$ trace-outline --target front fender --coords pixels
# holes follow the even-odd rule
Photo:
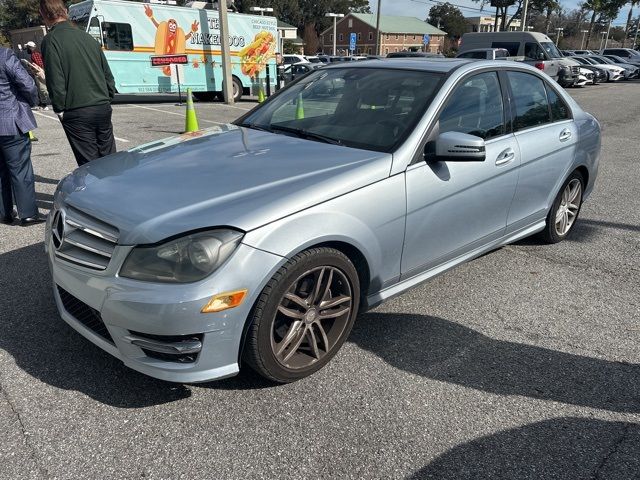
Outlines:
[[[300,212],[249,232],[243,237],[243,243],[274,254],[289,258],[306,249],[316,245],[331,242],[343,242],[359,250],[368,263],[370,278],[369,293],[376,292],[397,280],[400,273],[400,261],[404,236],[406,205],[404,183],[404,174],[397,175]]]

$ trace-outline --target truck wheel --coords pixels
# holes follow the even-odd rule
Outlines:
[[[243,87],[241,81],[237,77],[233,76],[232,79],[232,84],[233,98],[234,102],[238,102],[241,98],[243,93]],[[217,96],[220,101],[224,101],[224,94],[222,90],[221,92],[217,92]]]

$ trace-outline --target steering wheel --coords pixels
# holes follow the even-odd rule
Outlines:
[[[399,120],[392,118],[387,118],[376,122],[376,125],[382,125],[380,126],[389,125],[391,128],[395,129],[393,131],[393,137],[397,137],[398,133],[404,129],[405,128],[405,124]]]

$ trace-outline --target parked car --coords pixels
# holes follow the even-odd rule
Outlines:
[[[478,49],[467,50],[463,53],[459,53],[455,58],[482,59],[494,60],[499,59],[505,59],[509,57],[509,53],[506,49],[500,48],[482,48]]]
[[[283,63],[286,65],[290,64],[307,63],[311,63],[306,59],[304,55],[296,54],[284,54],[283,57]]]
[[[437,53],[424,52],[404,51],[398,52],[392,52],[387,54],[385,58],[444,58],[444,55]]]
[[[629,48],[606,48],[601,51],[601,54],[606,55],[615,55],[624,59],[633,60],[640,60],[640,52]]]
[[[623,67],[627,66],[631,66],[636,68],[635,75],[631,78],[638,78],[638,73],[640,70],[640,57],[637,61],[633,60],[628,60],[618,56],[614,55],[603,55],[601,56],[609,60],[615,64]]]
[[[610,82],[618,81],[624,78],[624,74],[625,70],[618,66],[600,62],[588,57],[576,56],[571,59],[582,64],[589,65],[593,65],[606,71],[608,76],[607,81]]]
[[[323,64],[327,64],[330,63],[330,55],[318,54],[317,57]]]
[[[317,64],[306,62],[300,62],[300,63],[288,65],[285,66],[283,73],[285,84],[289,83],[297,78],[325,65],[321,63]]]
[[[308,62],[316,64],[323,63],[321,59],[317,56],[312,56],[306,55],[308,56],[304,56],[305,60]]]
[[[592,55],[597,53],[597,52],[590,50],[573,50],[574,55]]]
[[[551,39],[543,33],[514,31],[515,32],[489,32],[465,33],[462,37],[459,53],[463,53],[480,48],[502,48],[507,50],[510,56],[529,64],[543,71],[563,86],[570,86],[574,84],[580,68],[561,54]]]
[[[586,70],[592,74],[592,78],[593,84],[597,84],[608,81],[608,75],[606,71],[593,65],[589,64],[581,64],[578,62],[580,66],[580,71],[582,72]],[[585,75],[588,79],[589,79],[589,75]]]
[[[596,180],[600,147],[600,124],[542,72],[520,62],[451,60],[446,62],[425,60],[355,62],[328,66],[313,72],[274,95],[235,122],[147,144],[88,163],[64,178],[56,188],[44,238],[53,280],[53,295],[62,318],[89,340],[138,372],[175,382],[199,382],[235,375],[243,363],[275,382],[291,382],[318,371],[335,355],[349,334],[358,313],[375,306],[459,264],[538,232],[550,243],[567,239]],[[476,278],[479,288],[486,279]]]
[[[638,68],[632,65],[628,64],[619,64],[601,55],[585,56],[601,64],[605,64],[615,66],[624,69],[623,76],[625,80],[637,77]]]

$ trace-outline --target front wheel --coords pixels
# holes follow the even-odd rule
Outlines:
[[[254,309],[244,351],[244,360],[261,375],[273,381],[284,383],[292,382],[312,374],[324,366],[336,354],[351,331],[358,310],[360,290],[357,272],[351,261],[340,251],[325,247],[309,249],[296,255],[279,269],[263,290]]]
[[[545,241],[549,243],[557,243],[563,240],[569,235],[573,228],[580,212],[584,187],[584,178],[578,171],[574,171],[564,183],[557,196],[547,217],[545,230],[542,231],[542,236]]]

